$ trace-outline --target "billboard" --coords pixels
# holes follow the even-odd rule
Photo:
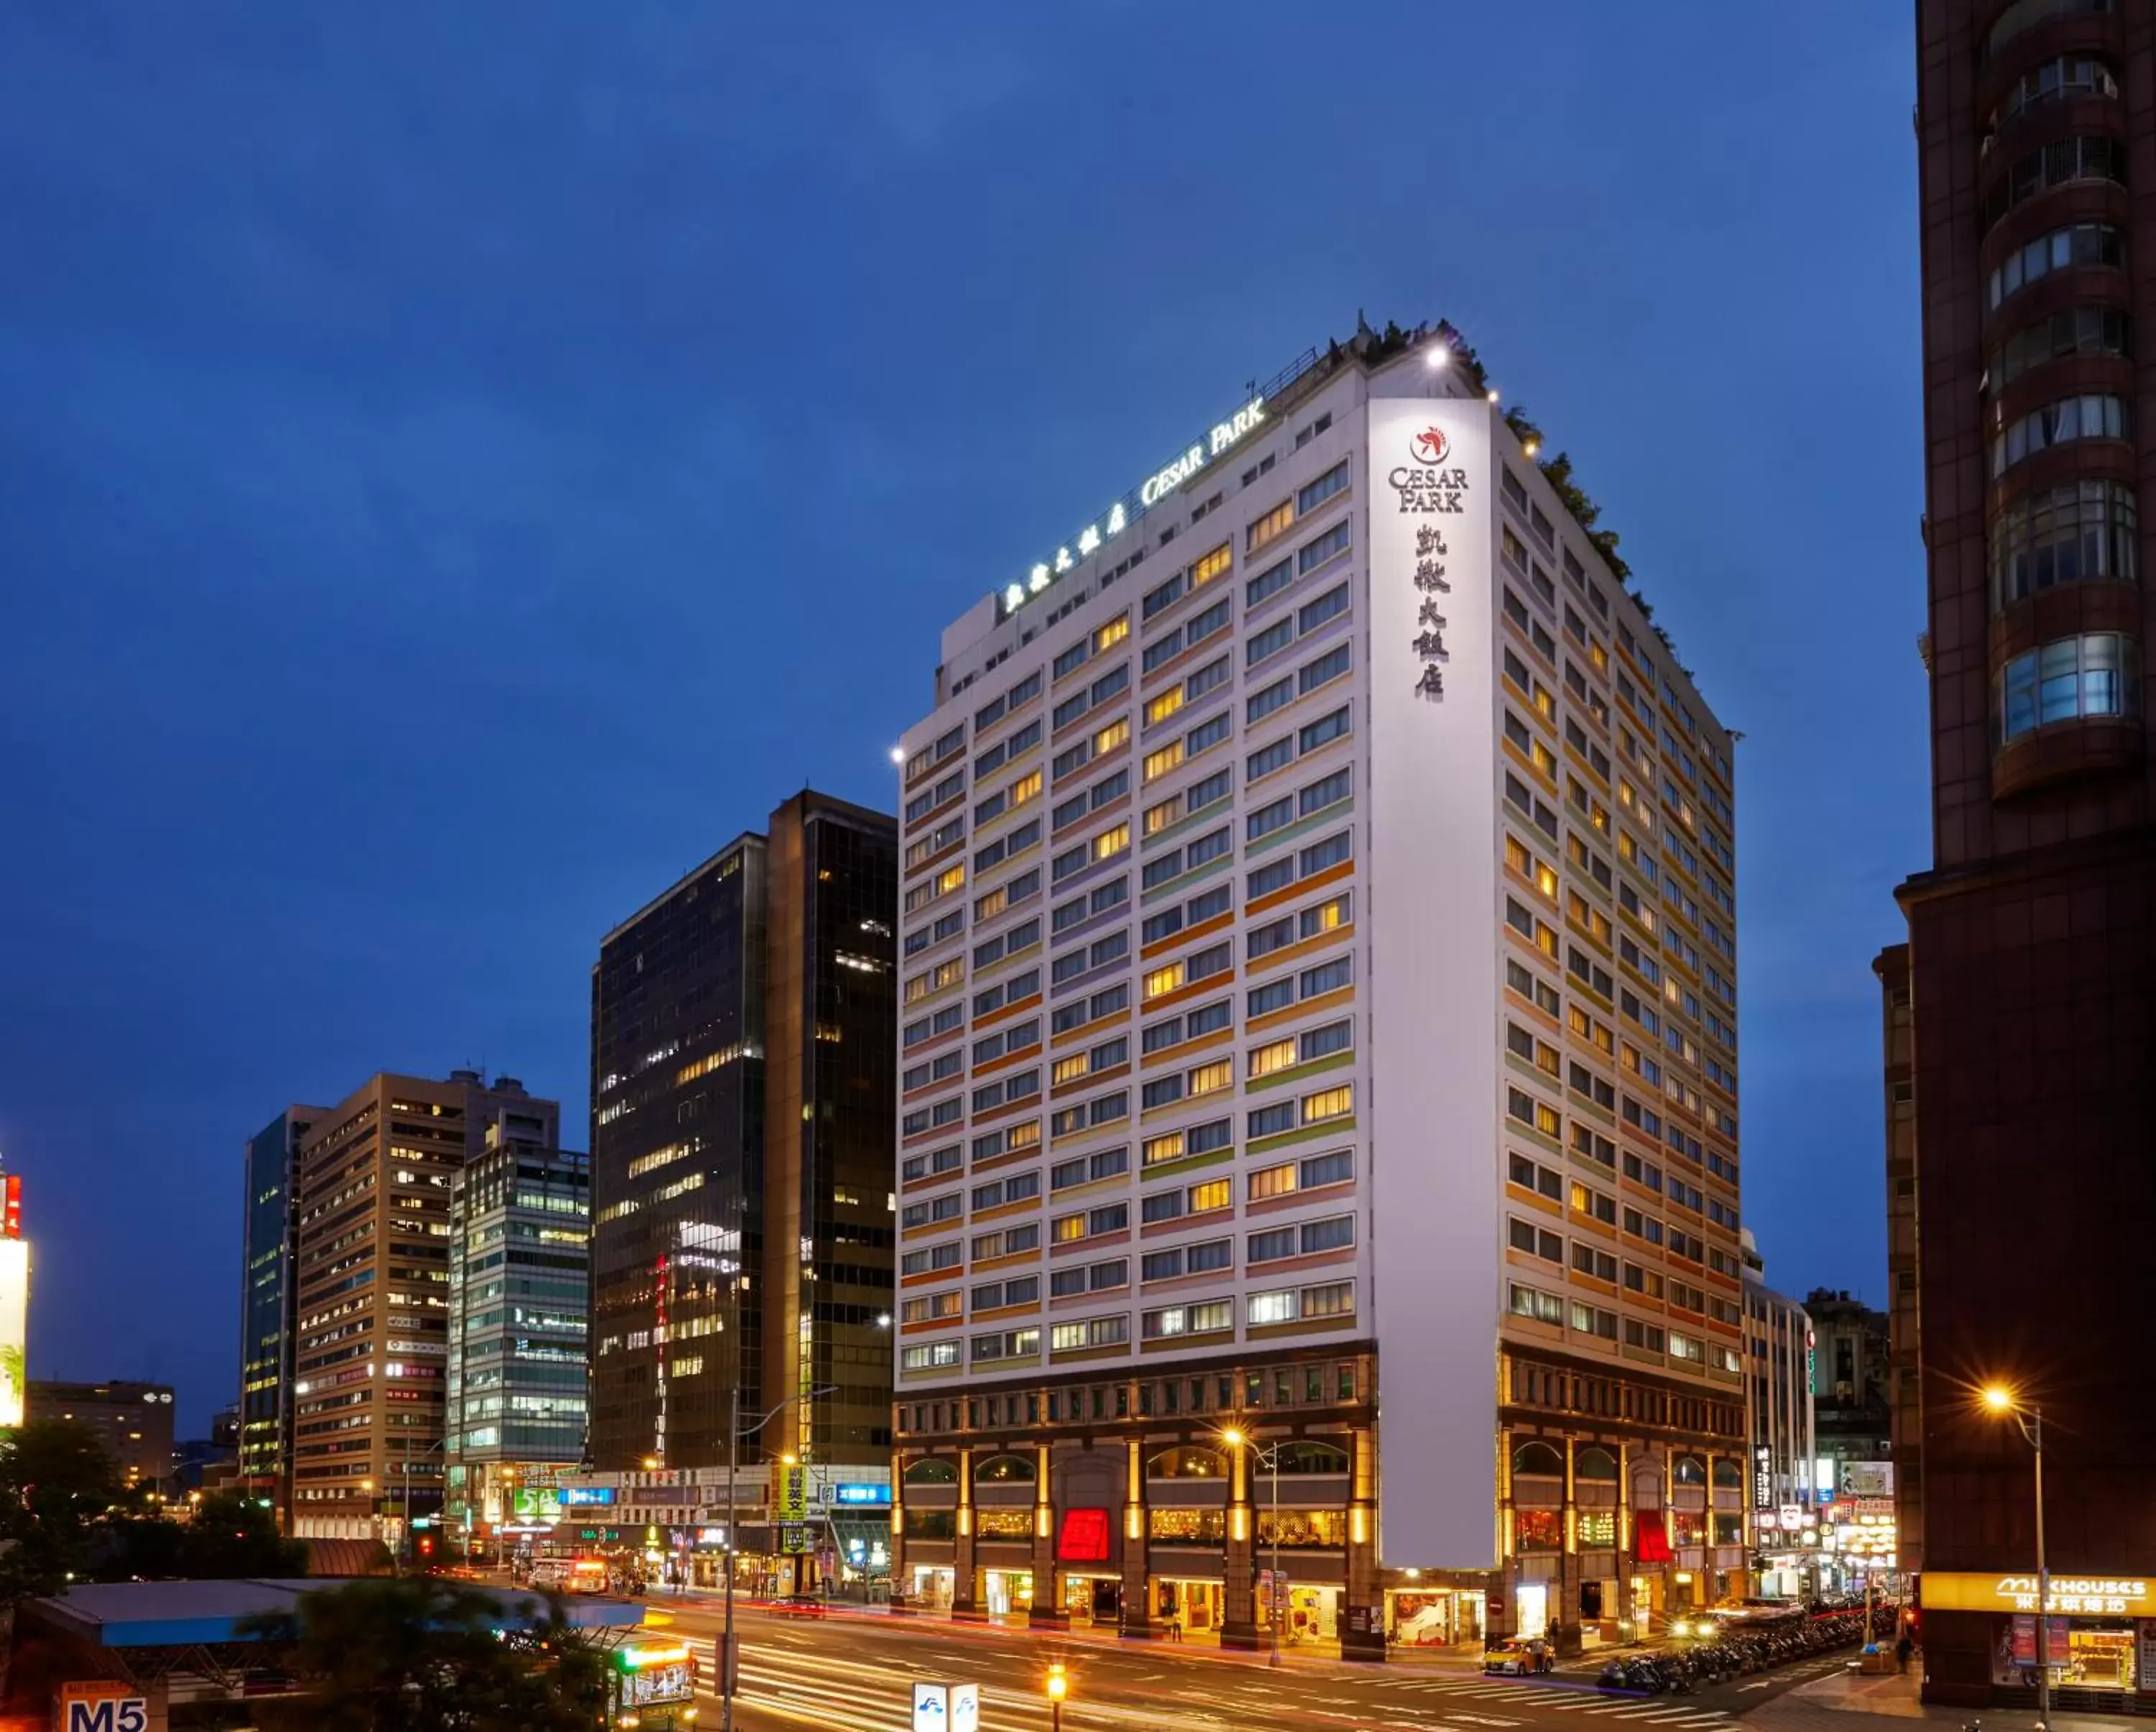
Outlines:
[[[23,1422],[26,1381],[27,1308],[29,1273],[29,1246],[21,1239],[0,1238],[0,1427],[18,1427]]]
[[[1495,1352],[1500,1307],[1500,961],[1494,931],[1502,917],[1492,567],[1495,509],[1490,405],[1480,400],[1418,395],[1370,401],[1366,494],[1368,514],[1369,902],[1384,948],[1365,953],[1370,982],[1373,1310],[1384,1382],[1381,1448],[1405,1454],[1414,1469],[1383,1476],[1378,1540],[1384,1566],[1494,1567]],[[1394,373],[1397,388],[1422,384],[1419,370]]]
[[[1861,1498],[1892,1498],[1894,1491],[1894,1467],[1891,1462],[1844,1461],[1840,1465],[1839,1472],[1840,1489],[1845,1494]]]

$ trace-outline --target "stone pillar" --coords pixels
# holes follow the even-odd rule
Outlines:
[[[1123,1512],[1122,1606],[1119,1632],[1128,1638],[1147,1639],[1158,1633],[1152,1619],[1148,1575],[1149,1514],[1146,1501],[1143,1440],[1139,1436],[1127,1438],[1126,1490]]]
[[[1224,1594],[1220,1640],[1223,1648],[1252,1650],[1260,1645],[1255,1620],[1255,1534],[1250,1483],[1250,1452],[1247,1444],[1228,1446],[1230,1470],[1224,1552]]]
[[[1517,1533],[1512,1486],[1512,1459],[1514,1446],[1509,1433],[1499,1432],[1497,1469],[1499,1542],[1496,1580],[1502,1598],[1497,1605],[1491,1606],[1486,1620],[1486,1639],[1493,1642],[1500,1636],[1512,1633],[1518,1626],[1519,1574],[1515,1564]]]
[[[954,1621],[983,1622],[986,1616],[977,1591],[975,1512],[972,1478],[973,1447],[963,1446],[957,1452],[957,1498],[952,1612]]]
[[[1342,1659],[1382,1663],[1387,1657],[1383,1601],[1376,1545],[1375,1500],[1377,1480],[1374,1436],[1368,1426],[1358,1426],[1353,1433],[1349,1493],[1346,1513],[1348,1527],[1340,1634]]]
[[[1631,1479],[1632,1462],[1631,1445],[1620,1441],[1616,1449],[1619,1469],[1614,1540],[1619,1601],[1612,1616],[1627,1627],[1633,1627],[1635,1638],[1645,1636],[1635,1626],[1632,1593],[1635,1550]]]
[[[1576,1440],[1569,1435],[1565,1438],[1562,1547],[1558,1593],[1559,1604],[1551,1609],[1551,1633],[1560,1657],[1575,1657],[1583,1648],[1579,1601],[1581,1572],[1578,1547],[1575,1464]]]
[[[1674,1617],[1676,1609],[1676,1575],[1678,1572],[1675,1497],[1676,1483],[1674,1472],[1676,1452],[1667,1443],[1661,1447],[1662,1515],[1670,1560],[1663,1565],[1663,1603],[1666,1619]]]
[[[890,1519],[891,1533],[890,1545],[891,1563],[888,1606],[894,1616],[909,1615],[912,1610],[906,1595],[911,1577],[906,1574],[904,1508],[905,1498],[904,1457],[895,1450],[891,1460],[891,1480],[892,1496]],[[731,1549],[736,1541],[733,1534],[728,1533],[729,1552],[722,1560],[722,1566],[731,1571],[734,1565]]]
[[[1036,1449],[1036,1498],[1034,1515],[1033,1563],[1033,1605],[1028,1617],[1030,1628],[1066,1628],[1068,1621],[1055,1556],[1055,1519],[1050,1446],[1043,1442]]]

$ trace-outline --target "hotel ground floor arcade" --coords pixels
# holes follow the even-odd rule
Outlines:
[[[1660,1627],[1686,1607],[1746,1593],[1741,1396],[1712,1397],[1658,1380],[1502,1356],[1492,1570],[1378,1565],[1377,1539],[1381,1465],[1375,1421],[1377,1354],[1364,1344],[1128,1373],[1019,1380],[901,1398],[896,1408],[893,1603],[921,1614],[1088,1623],[1142,1638],[1181,1632],[1233,1646],[1268,1645],[1276,1607],[1282,1642],[1379,1659],[1389,1647],[1468,1645],[1508,1633],[1548,1634],[1565,1650]],[[1421,1472],[1413,1437],[1388,1437],[1382,1471],[1394,1486]],[[1444,1485],[1414,1485],[1412,1495],[1446,1495]]]

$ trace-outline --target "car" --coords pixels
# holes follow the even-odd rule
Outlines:
[[[792,1617],[822,1618],[827,1615],[827,1602],[820,1596],[812,1593],[796,1593],[773,1601],[769,1609],[777,1615]]]
[[[1505,1639],[1486,1652],[1483,1670],[1486,1674],[1524,1675],[1548,1673],[1554,1669],[1554,1652],[1549,1643],[1540,1638],[1515,1637]]]

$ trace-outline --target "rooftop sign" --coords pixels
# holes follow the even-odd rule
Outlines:
[[[1005,615],[1014,612],[1082,559],[1097,552],[1162,498],[1179,487],[1265,423],[1265,398],[1259,395],[1158,470],[1137,490],[1135,515],[1129,496],[1112,505],[1105,517],[1085,526],[1073,542],[1059,547],[1053,560],[1035,563],[1024,581],[1010,583],[1001,596]]]

